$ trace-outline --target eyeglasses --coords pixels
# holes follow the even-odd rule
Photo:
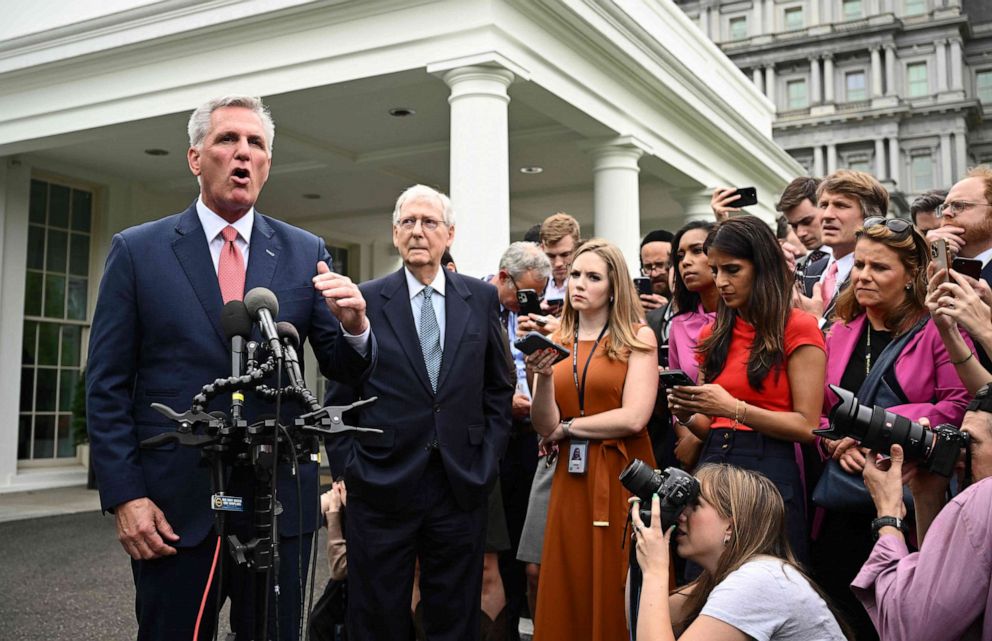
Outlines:
[[[643,276],[648,276],[656,272],[662,272],[669,268],[669,263],[665,262],[660,262],[658,263],[647,263],[642,266],[640,271]]]
[[[938,217],[945,215],[945,212],[949,212],[954,215],[958,215],[976,206],[980,206],[987,207],[992,206],[988,203],[984,203],[968,201],[954,201],[949,203],[945,203],[937,206],[935,210],[935,216]]]
[[[860,236],[865,230],[875,226],[883,225],[895,234],[905,234],[909,232],[913,229],[912,223],[904,219],[879,217],[876,216],[865,219],[862,230],[855,234]]]
[[[435,231],[442,224],[444,224],[443,221],[431,218],[406,217],[399,220],[398,224],[401,229],[408,231],[412,231],[416,226],[418,222],[420,223],[422,228],[427,231]]]
[[[521,289],[517,283],[512,275],[507,272],[507,275],[514,287],[517,292],[521,291]],[[544,301],[544,293],[538,293],[538,301]]]

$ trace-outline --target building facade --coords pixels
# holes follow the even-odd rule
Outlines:
[[[774,137],[811,175],[820,176],[842,167],[871,172],[890,189],[896,213],[904,213],[915,196],[930,189],[947,188],[975,164],[992,161],[992,85],[992,3],[985,0],[681,0],[677,3],[773,103],[775,111]]]

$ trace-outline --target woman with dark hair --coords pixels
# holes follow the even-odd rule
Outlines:
[[[828,356],[825,382],[854,393],[862,405],[878,405],[914,421],[926,418],[932,426],[947,423],[960,426],[969,398],[926,305],[927,275],[930,253],[926,239],[907,220],[872,217],[865,220],[863,228],[857,231],[850,286],[838,295],[833,324],[825,342]],[[813,498],[830,509],[817,514],[814,532],[813,571],[829,595],[838,603],[857,631],[859,639],[878,638],[873,625],[848,587],[873,548],[870,526],[875,511],[866,491],[863,506],[842,506],[818,491]],[[859,484],[867,451],[850,437],[838,441],[819,440],[822,455],[835,460],[823,474],[837,477],[846,473]],[[825,388],[820,426],[827,427],[830,408],[839,400],[832,390]],[[960,337],[966,344],[966,354],[971,355],[970,338]],[[827,479],[823,479],[818,489],[826,488]]]
[[[785,506],[774,484],[762,475],[729,465],[704,465],[695,473],[701,488],[697,502],[683,511],[676,525],[662,533],[659,500],[656,494],[652,501],[651,527],[643,526],[637,504],[631,511],[637,558],[643,574],[637,625],[637,638],[643,641],[674,640],[678,631],[680,641],[810,641],[841,641],[848,638],[823,596],[802,570],[791,550],[785,527]],[[698,580],[668,595],[669,545],[673,530],[679,556],[690,559],[703,568]]]
[[[573,639],[608,641],[625,638],[624,585],[629,551],[622,547],[626,522],[628,492],[622,487],[618,476],[635,457],[655,465],[646,425],[654,406],[658,379],[654,331],[639,322],[643,312],[620,249],[603,239],[590,239],[576,249],[568,281],[560,328],[550,338],[571,349],[571,356],[555,364],[555,350],[537,351],[525,360],[535,373],[531,417],[535,431],[547,442],[560,442],[561,457],[553,478],[543,548],[534,640]]]
[[[700,462],[726,463],[761,472],[773,481],[784,499],[789,540],[799,559],[806,560],[807,544],[804,489],[794,443],[811,442],[821,413],[825,360],[823,336],[814,317],[791,306],[793,280],[783,254],[770,228],[758,218],[746,216],[724,220],[709,234],[705,246],[720,298],[716,320],[701,332],[698,351],[701,385],[674,387],[668,399],[676,419],[705,442]]]
[[[707,236],[716,224],[704,221],[692,221],[680,229],[673,238],[674,261],[673,304],[678,311],[669,325],[669,369],[682,369],[696,382],[698,375],[698,366],[695,351],[700,331],[714,320],[720,298],[704,247]],[[675,456],[686,470],[694,467],[702,447],[702,441],[697,438],[686,428],[676,422],[674,428],[675,438]]]

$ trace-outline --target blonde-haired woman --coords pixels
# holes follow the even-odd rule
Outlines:
[[[705,465],[695,472],[701,486],[699,500],[681,513],[677,525],[662,533],[658,497],[653,498],[651,527],[644,527],[636,505],[631,512],[635,533],[637,559],[643,573],[636,638],[643,641],[674,640],[678,631],[680,641],[744,641],[749,638],[764,641],[787,641],[803,639],[838,641],[848,638],[819,589],[802,571],[792,552],[786,531],[784,502],[775,485],[762,474],[731,465]],[[696,581],[669,595],[669,543],[674,531],[678,554],[700,565],[704,569]]]
[[[657,389],[656,343],[652,330],[638,321],[643,315],[623,256],[617,247],[602,239],[591,239],[577,248],[571,268],[560,328],[551,338],[572,351],[570,357],[552,366],[554,353],[537,352],[526,359],[535,374],[531,412],[533,427],[547,441],[560,441],[560,461],[553,480],[543,551],[534,640],[585,639],[608,641],[625,638],[624,595],[628,550],[622,547],[629,493],[619,484],[619,473],[636,457],[654,465],[651,444],[645,428],[654,406]]]

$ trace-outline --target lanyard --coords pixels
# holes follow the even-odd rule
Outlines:
[[[578,376],[577,358],[578,348],[578,324],[576,330],[572,353],[572,363],[573,381],[577,390],[580,416],[584,416],[584,394],[588,368],[599,344],[608,328],[608,321],[604,326],[596,340],[587,358],[583,371],[581,385]]]

